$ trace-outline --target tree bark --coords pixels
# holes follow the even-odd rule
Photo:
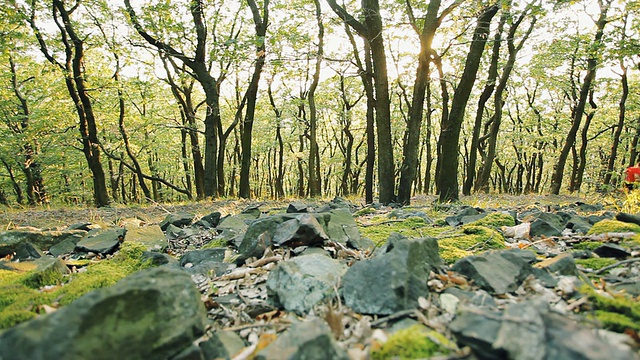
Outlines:
[[[480,61],[489,33],[489,25],[499,8],[497,3],[482,10],[477,22],[461,79],[455,91],[448,119],[442,126],[440,135],[441,157],[438,177],[439,193],[439,202],[457,201],[459,197],[458,180],[458,157],[460,132],[465,113],[465,108],[474,85]]]

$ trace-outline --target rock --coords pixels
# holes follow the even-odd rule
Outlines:
[[[592,226],[588,219],[577,215],[573,215],[567,222],[565,226],[567,229],[571,229],[574,233],[581,234],[586,234]]]
[[[427,282],[431,271],[437,269],[443,264],[439,256],[437,240],[432,238],[413,239],[409,240],[399,234],[394,234],[389,238],[385,251],[370,259],[359,261],[350,267],[342,279],[342,294],[346,305],[350,307],[355,311],[367,314],[386,315],[418,306],[418,298],[428,294]]]
[[[315,319],[315,320],[299,322],[295,324],[265,348],[257,353],[255,360],[262,360],[301,359],[316,360],[332,359],[337,360],[347,360],[348,358],[345,352],[338,346],[333,338],[330,328],[323,320]]]
[[[529,237],[530,225],[532,224],[526,222],[513,226],[509,227],[504,225],[501,229],[505,238],[524,239],[528,239]]]
[[[27,242],[31,243],[39,249],[46,252],[50,247],[67,239],[80,239],[88,232],[80,230],[50,231],[28,230],[11,230],[9,231],[0,232],[0,258],[14,253],[17,249],[19,244]]]
[[[574,261],[574,258],[571,253],[564,253],[555,257],[546,259],[534,265],[535,268],[546,269],[550,272],[558,275],[573,276],[578,276],[579,272]]]
[[[626,248],[619,245],[612,243],[603,243],[602,245],[592,251],[600,257],[609,258],[623,259],[632,255]]]
[[[292,214],[280,214],[266,217],[255,220],[249,225],[245,232],[241,236],[241,240],[237,250],[238,252],[236,263],[241,264],[247,259],[251,257],[261,257],[268,246],[272,244],[272,240],[276,231],[280,225],[289,220],[294,219],[296,215]]]
[[[493,298],[489,293],[484,290],[478,290],[474,292],[463,290],[459,288],[455,287],[448,287],[443,293],[452,295],[459,299],[462,303],[474,305],[480,307],[484,306],[489,307],[495,307],[495,302]]]
[[[476,285],[492,294],[504,294],[515,291],[524,279],[534,272],[532,266],[515,252],[511,250],[500,250],[487,252],[481,255],[469,256],[459,260],[452,266],[452,270],[457,272],[469,278]]]
[[[127,277],[110,287],[92,291],[65,307],[16,326],[0,334],[0,358],[16,360],[25,359],[167,359],[176,355],[189,346],[204,333],[207,322],[206,311],[200,299],[200,294],[187,273],[181,270],[162,267],[143,270]]]
[[[156,225],[150,225],[152,226],[126,228],[126,232],[125,241],[137,242],[146,246],[148,251],[155,251],[162,252],[167,248],[168,244],[167,239],[160,226]]]
[[[217,211],[216,211],[204,216],[195,223],[195,225],[200,226],[206,229],[209,229],[214,228],[218,226],[221,220],[221,213]]]
[[[308,213],[309,209],[308,205],[298,201],[289,204],[287,208],[286,213]]]
[[[14,259],[21,260],[21,261],[26,260],[34,259],[42,257],[44,255],[42,251],[29,241],[18,244],[15,252]]]
[[[143,261],[150,261],[152,266],[156,266],[176,264],[179,262],[176,259],[167,254],[157,252],[153,251],[145,251],[142,255]]]
[[[615,219],[619,221],[640,225],[640,217],[632,214],[621,212],[620,212],[615,215]]]
[[[229,331],[217,330],[201,338],[195,343],[193,344],[176,356],[171,359],[174,360],[184,360],[219,359],[230,359],[236,354],[240,352],[245,346],[244,341],[236,333]]]
[[[357,224],[350,211],[344,208],[338,208],[322,213],[318,213],[314,214],[319,223],[323,226],[325,232],[330,240],[351,246],[357,249],[362,248],[367,248],[369,245],[366,240],[362,240]]]
[[[75,249],[77,243],[81,238],[70,238],[66,239],[59,243],[50,247],[49,252],[52,256],[57,257],[61,255],[68,254],[72,253]]]
[[[510,305],[502,312],[467,307],[459,314],[450,325],[450,329],[460,344],[470,347],[475,356],[482,359],[517,359],[530,360],[575,359],[639,359],[629,347],[610,343],[585,326],[574,320],[551,311],[546,303],[538,301],[526,301]]]
[[[352,204],[347,200],[339,196],[336,196],[327,204],[317,210],[318,213],[327,212],[337,209],[343,209],[349,212],[354,212],[357,207]]]
[[[243,233],[246,232],[252,222],[256,221],[257,217],[255,214],[249,213],[247,214],[242,214],[231,216],[226,217],[220,221],[217,230],[221,232],[220,236],[224,239],[228,241],[235,240],[238,247],[243,239]]]
[[[275,269],[270,272],[267,282],[267,296],[271,303],[276,307],[295,312],[301,315],[307,313],[317,304],[326,299],[330,299],[336,297],[336,289],[340,282],[340,278],[346,272],[347,266],[326,256],[317,254],[312,254],[296,257],[278,264]]]
[[[122,228],[105,228],[103,229],[95,229],[86,234],[76,245],[76,251],[90,252],[104,254],[110,254],[116,251],[120,243],[124,238],[126,230]]]
[[[445,222],[450,226],[454,227],[475,221],[480,219],[487,215],[482,211],[472,207],[465,207],[460,211],[453,216],[449,216],[445,218]]]
[[[274,245],[281,246],[287,245],[291,247],[302,246],[310,246],[320,244],[329,239],[323,228],[313,215],[307,214],[296,215],[294,219],[287,220],[278,226],[273,235],[272,241]]]
[[[530,225],[529,234],[532,237],[545,237],[562,236],[562,228],[557,227],[555,224],[546,220],[538,218],[533,221]]]
[[[213,276],[220,276],[228,269],[231,264],[223,262],[227,248],[210,248],[206,249],[195,250],[186,252],[179,260],[179,265],[186,268],[191,273],[196,273]]]
[[[170,224],[177,227],[181,227],[186,226],[190,224],[194,218],[193,214],[185,212],[180,212],[176,213],[168,214],[165,218],[159,225],[164,232]]]

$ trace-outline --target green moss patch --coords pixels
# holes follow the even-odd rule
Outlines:
[[[594,224],[590,229],[587,234],[589,235],[596,234],[601,234],[614,232],[618,233],[627,232],[632,232],[640,234],[640,225],[620,221],[611,219],[605,219]]]
[[[371,219],[372,224],[358,227],[361,235],[369,238],[378,246],[383,245],[391,234],[395,232],[399,233],[409,238],[417,238],[435,236],[444,230],[443,229],[435,228],[428,224],[423,218],[417,217],[412,217],[399,221],[381,217],[375,217]]]
[[[505,213],[499,212],[492,212],[482,218],[469,224],[470,225],[490,227],[495,228],[499,228],[503,226],[509,226],[507,227],[515,226],[515,222],[514,218],[510,215]]]
[[[381,349],[372,351],[371,355],[371,359],[375,360],[398,359],[412,359],[429,358],[436,355],[446,355],[451,351],[448,349],[453,347],[451,342],[442,335],[434,331],[430,331],[425,327],[421,325],[415,325],[408,328],[400,330],[390,336],[387,342],[383,345]]]
[[[602,325],[606,329],[617,332],[623,332],[627,329],[632,329],[636,331],[640,331],[640,304],[625,296],[621,295],[610,297],[598,294],[595,290],[585,285],[580,291],[587,295],[591,305],[595,311],[594,316]]]
[[[63,278],[56,275],[52,278],[42,277],[35,279],[32,272],[20,273],[0,271],[0,329],[7,328],[37,316],[37,307],[44,304],[51,305],[55,300],[61,305],[66,305],[90,291],[112,285],[129,274],[150,266],[150,261],[142,261],[142,253],[146,250],[146,246],[133,242],[125,242],[118,253],[110,259],[89,265],[85,272],[74,274],[67,277],[67,283],[50,292],[38,290],[43,284],[61,283]]]
[[[483,226],[468,225],[463,227],[459,233],[449,237],[438,240],[441,258],[447,263],[452,263],[464,257],[488,250],[493,249],[499,249],[506,248],[505,243],[505,239],[501,233],[491,228]]]
[[[202,249],[216,248],[225,247],[229,244],[226,243],[228,243],[227,239],[221,238],[217,238],[219,239],[214,239],[210,241],[210,242],[203,246],[202,245]]]
[[[575,263],[580,265],[585,268],[596,270],[598,270],[602,268],[613,264],[617,262],[617,259],[608,258],[590,258],[586,259],[575,259]]]
[[[572,248],[576,250],[589,250],[593,251],[594,250],[602,245],[602,242],[594,241],[583,241],[585,242],[576,243],[572,245]]]

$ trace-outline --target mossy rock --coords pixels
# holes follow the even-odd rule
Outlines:
[[[374,223],[373,225],[365,226],[360,226],[359,230],[362,236],[371,239],[378,247],[384,244],[392,233],[396,232],[401,234],[408,238],[435,237],[444,230],[430,226],[422,217],[410,217],[401,221],[389,221],[388,218],[375,217],[371,219]],[[379,222],[379,224],[375,224],[375,222]]]
[[[599,294],[591,287],[586,285],[581,288],[581,292],[587,295],[595,314],[595,318],[598,319],[604,328],[617,332],[623,332],[628,329],[632,329],[636,331],[640,331],[640,304],[622,294],[618,295],[606,296]]]
[[[494,228],[499,228],[503,226],[511,227],[515,225],[515,219],[511,215],[501,212],[491,212],[484,217],[480,219],[468,224],[469,225],[482,226]]]
[[[355,217],[373,214],[376,212],[376,209],[370,206],[361,209],[355,212],[354,215]]]
[[[575,259],[575,263],[589,269],[598,270],[605,267],[616,263],[618,260],[610,258],[589,258],[587,259]]]
[[[56,301],[61,305],[67,305],[90,291],[115,284],[119,280],[132,273],[150,266],[150,262],[142,260],[142,255],[147,246],[133,242],[125,242],[117,254],[113,258],[89,265],[86,272],[79,273],[71,275],[67,284],[60,286],[52,292],[42,292],[35,289],[46,283],[60,283],[59,278],[43,277],[32,271],[24,273],[17,273],[4,270],[0,270],[0,330],[9,327],[37,316],[36,310],[39,305],[49,305]]]
[[[480,252],[492,249],[501,249],[506,248],[505,240],[502,234],[494,229],[483,226],[467,225],[462,227],[461,232],[450,237],[444,238],[438,241],[441,258],[447,263],[452,263],[460,259],[474,254]]]
[[[640,225],[631,223],[624,222],[617,220],[609,219],[605,219],[594,224],[588,232],[587,235],[591,235],[609,233],[616,233],[633,232],[640,235]]]
[[[227,247],[228,243],[228,240],[220,237],[221,238],[216,238],[212,240],[208,243],[203,246],[202,245],[202,249],[216,248],[224,247]]]
[[[429,358],[436,355],[445,355],[450,353],[450,349],[454,347],[453,343],[445,337],[437,332],[428,330],[425,326],[417,324],[405,329],[399,330],[389,337],[382,347],[371,352],[371,359],[375,360],[398,359],[410,359]]]

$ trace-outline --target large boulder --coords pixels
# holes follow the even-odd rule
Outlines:
[[[81,230],[47,231],[33,230],[11,230],[9,231],[0,232],[0,258],[14,253],[18,248],[20,244],[29,242],[41,250],[46,251],[51,247],[67,239],[75,239],[75,243],[88,232]]]
[[[329,327],[325,322],[319,319],[310,321],[306,321],[295,324],[265,348],[257,353],[255,359],[260,360],[300,359],[313,360],[323,360],[328,359],[341,360],[345,360],[349,359],[344,351],[336,343]]]
[[[182,270],[161,267],[144,270],[127,277],[111,287],[92,291],[66,307],[11,328],[0,335],[0,359],[20,360],[25,359],[166,359],[173,357],[189,346],[204,333],[207,321],[205,309],[200,299],[200,294],[188,274]]]
[[[297,257],[280,263],[275,269],[270,272],[267,284],[267,295],[270,301],[277,307],[300,314],[306,314],[317,304],[326,299],[334,298],[336,294],[335,290],[340,283],[340,279],[347,269],[346,265],[326,256],[318,254],[311,254]]]
[[[346,305],[350,306],[354,311],[369,314],[387,315],[399,311],[417,307],[419,298],[428,294],[427,282],[431,271],[436,269],[442,265],[442,261],[439,256],[437,240],[432,238],[408,239],[399,234],[394,234],[389,238],[386,249],[373,258],[360,261],[351,266],[342,279],[342,293]]]
[[[611,343],[591,329],[572,319],[553,312],[544,301],[526,301],[521,303],[511,304],[502,312],[471,307],[462,310],[450,325],[450,329],[460,344],[470,347],[477,358],[486,359],[549,360],[556,359],[639,359],[637,355],[626,345]]]

